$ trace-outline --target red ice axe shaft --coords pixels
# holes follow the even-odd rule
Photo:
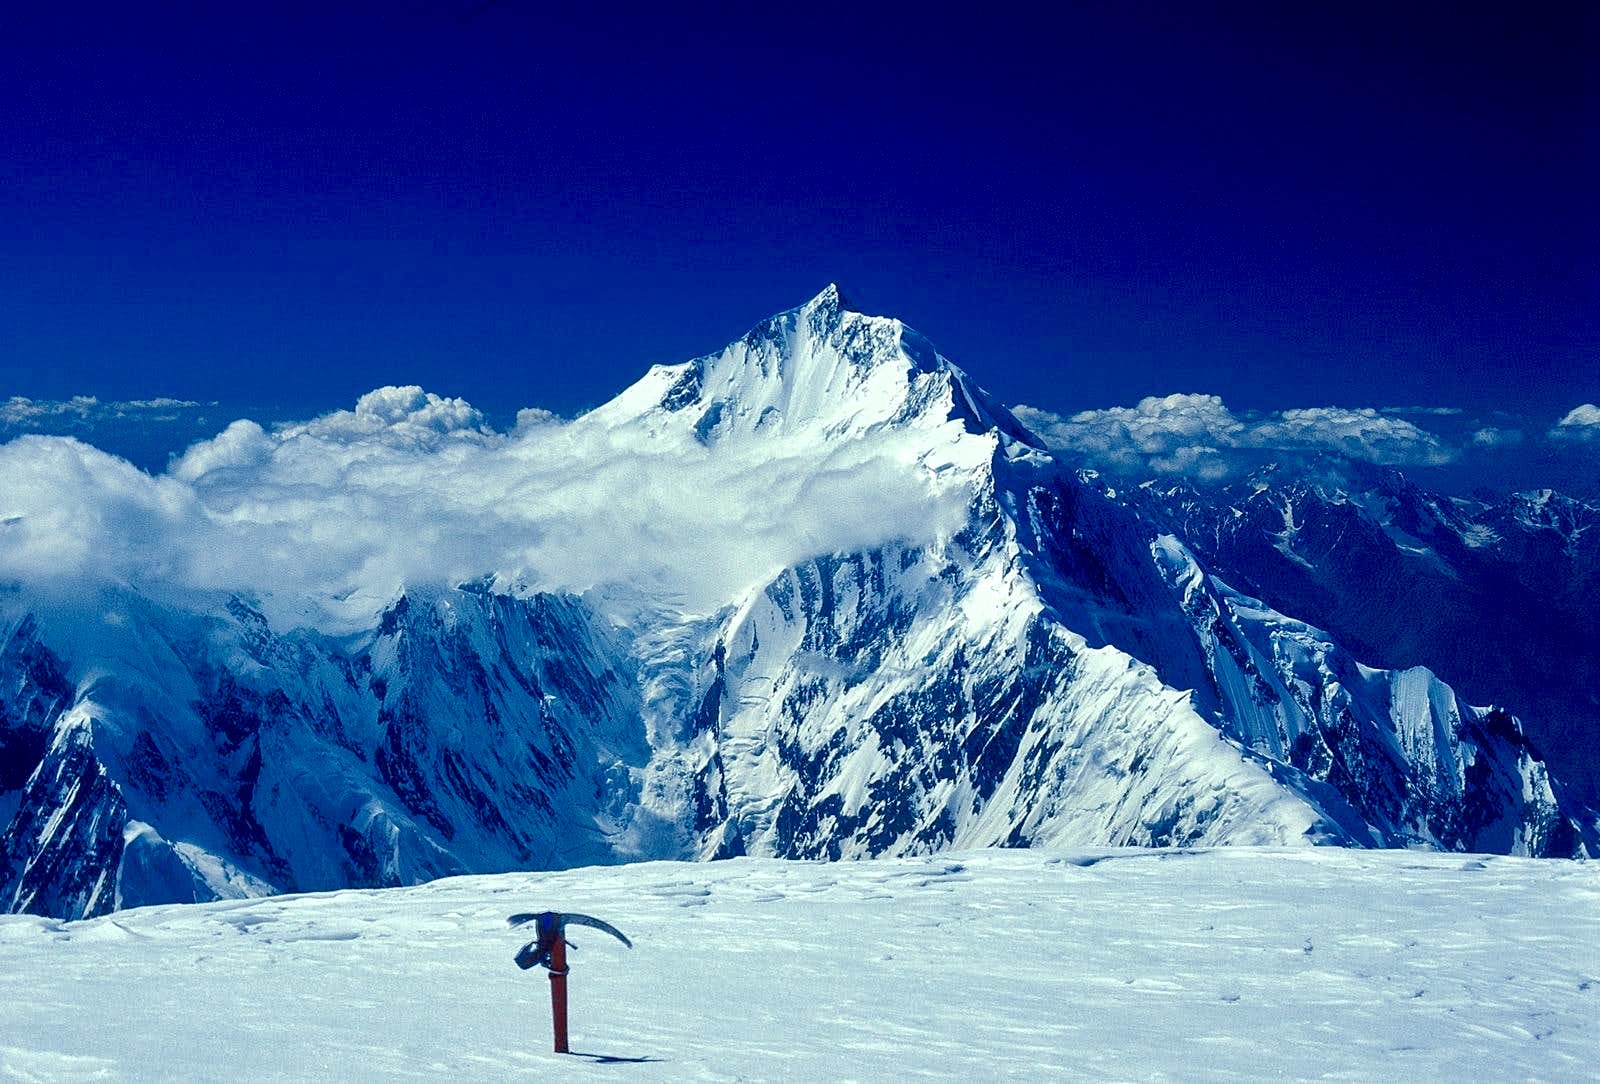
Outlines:
[[[568,1027],[566,942],[563,936],[558,935],[552,945],[548,962],[554,1045],[554,1053],[569,1053]]]

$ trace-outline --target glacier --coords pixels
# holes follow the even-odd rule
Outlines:
[[[610,402],[566,424],[536,418],[512,435],[490,434],[466,405],[395,388],[366,398],[355,413],[269,434],[240,422],[157,479],[119,474],[118,500],[144,499],[135,562],[76,555],[77,577],[47,577],[13,561],[0,597],[0,908],[74,919],[141,905],[418,883],[443,876],[683,858],[868,858],[994,846],[1344,845],[1566,857],[1600,851],[1594,813],[1556,776],[1506,708],[1473,706],[1423,663],[1384,669],[1228,579],[1192,533],[1048,452],[1011,412],[900,320],[858,313],[834,286],[711,356],[654,368]],[[41,546],[51,508],[30,490],[16,530]],[[34,437],[22,452],[86,462],[88,452]]]

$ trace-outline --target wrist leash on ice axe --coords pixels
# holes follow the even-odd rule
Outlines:
[[[602,920],[583,914],[547,911],[538,913],[521,913],[509,916],[508,922],[513,928],[531,922],[535,924],[536,938],[521,948],[514,958],[520,969],[528,970],[536,966],[543,966],[549,971],[555,1053],[568,1053],[567,1000],[566,978],[569,970],[566,960],[565,928],[569,925],[581,925],[601,930],[615,937],[631,950],[632,942],[617,929]]]

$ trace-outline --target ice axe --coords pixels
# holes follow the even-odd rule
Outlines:
[[[516,963],[523,971],[542,965],[549,971],[555,1053],[569,1053],[567,1018],[567,973],[565,928],[569,925],[581,925],[601,930],[615,937],[631,949],[631,941],[617,929],[605,921],[583,914],[547,911],[538,913],[521,913],[509,916],[508,923],[514,928],[531,922],[535,924],[536,938],[521,948],[514,958]]]

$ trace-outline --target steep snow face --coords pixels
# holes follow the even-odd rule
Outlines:
[[[260,615],[235,598],[223,616],[174,613],[127,596],[102,599],[107,630],[83,629],[81,615],[52,614],[60,642],[79,645],[70,669],[42,645],[34,619],[15,624],[0,659],[11,695],[0,722],[5,754],[4,798],[14,812],[0,844],[0,892],[7,909],[62,915],[98,914],[119,906],[363,885],[399,885],[461,871],[565,866],[610,860],[608,834],[630,799],[627,766],[647,759],[631,665],[610,632],[575,599],[542,595],[522,600],[476,588],[406,594],[390,607],[371,636],[344,643],[309,632],[277,635]]]
[[[1116,499],[1058,470],[1052,478],[1016,476],[1019,538],[1043,597],[1069,625],[1147,661],[1168,685],[1192,690],[1200,713],[1264,764],[1283,785],[1307,798],[1362,846],[1428,845],[1534,854],[1570,854],[1596,845],[1592,817],[1562,795],[1514,720],[1504,712],[1469,708],[1427,670],[1381,671],[1361,666],[1325,633],[1239,593],[1207,569],[1188,549]]]
[[[1443,849],[1536,855],[1573,853],[1580,847],[1575,828],[1563,814],[1549,775],[1513,718],[1498,709],[1476,709],[1460,703],[1454,691],[1423,667],[1387,672],[1361,666],[1319,630],[1287,618],[1205,576],[1191,554],[1168,535],[1154,543],[1206,658],[1219,721],[1224,731],[1270,761],[1298,790],[1309,780],[1328,786],[1367,822],[1362,842],[1380,846],[1433,845]]]
[[[780,575],[732,619],[714,657],[716,675],[699,714],[708,755],[703,773],[709,799],[701,811],[709,855],[750,853],[832,858],[931,852],[954,846],[1060,844],[1099,840],[1121,844],[1284,843],[1341,837],[1316,809],[1272,782],[1193,711],[1186,694],[1164,687],[1152,670],[1112,647],[1094,648],[1043,613],[1037,594],[1000,547],[975,540],[919,552],[893,548],[812,562]]]

